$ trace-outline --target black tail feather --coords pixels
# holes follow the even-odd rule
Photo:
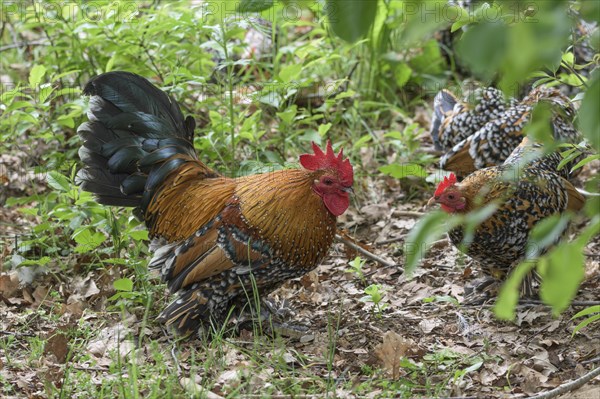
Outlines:
[[[169,174],[183,163],[197,160],[193,145],[193,132],[196,125],[192,117],[184,118],[176,102],[145,79],[135,74],[124,72],[111,72],[95,77],[86,84],[83,93],[90,96],[89,122],[84,122],[77,131],[84,143],[79,152],[81,158],[85,166],[77,175],[77,180],[83,189],[96,195],[98,202],[109,205],[141,207],[143,212],[155,191]]]

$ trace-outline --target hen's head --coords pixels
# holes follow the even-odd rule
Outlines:
[[[341,148],[339,153],[335,155],[330,141],[328,140],[325,153],[313,141],[312,146],[314,154],[306,154],[300,155],[300,164],[306,169],[314,172],[313,191],[321,197],[325,206],[334,216],[338,216],[345,212],[349,205],[349,194],[352,190],[353,180],[353,169],[348,159],[343,159],[343,151]]]
[[[440,182],[435,192],[433,197],[429,200],[428,205],[435,203],[439,203],[444,211],[451,213],[459,213],[465,211],[466,204],[466,200],[457,184],[457,180],[455,175],[452,172],[449,177],[444,177],[444,181]]]

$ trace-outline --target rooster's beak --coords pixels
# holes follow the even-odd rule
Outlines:
[[[433,205],[437,203],[438,198],[434,196],[430,198],[427,204],[427,207],[431,207]]]
[[[354,195],[354,191],[352,187],[344,187],[342,190],[353,195]]]

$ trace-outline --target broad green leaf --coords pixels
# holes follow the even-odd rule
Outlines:
[[[148,240],[148,231],[146,230],[133,230],[135,231],[131,231],[128,233],[129,237],[136,241],[139,241]]]
[[[51,84],[46,84],[41,87],[39,91],[38,98],[39,103],[45,103],[48,98],[52,93],[54,90],[54,86],[53,88]]]
[[[596,150],[596,151],[600,151],[600,78],[600,71],[596,70],[589,82],[588,81],[589,87],[586,92],[579,111],[580,128],[582,132]]]
[[[46,178],[49,185],[53,188],[60,191],[67,192],[71,189],[71,185],[68,178],[56,171],[49,171]]]
[[[284,67],[280,69],[279,76],[280,80],[285,83],[289,83],[297,78],[302,70],[303,66],[301,63],[294,63],[296,64],[291,64]]]
[[[405,164],[396,164],[386,165],[379,168],[379,171],[383,173],[398,179],[404,178],[410,176],[415,176],[423,178],[427,177],[427,173],[423,167],[417,164],[413,163],[409,163]]]
[[[506,320],[513,320],[515,317],[515,309],[518,302],[521,289],[522,281],[535,266],[535,262],[531,261],[524,261],[517,266],[510,274],[508,278],[501,287],[496,304],[494,308],[494,312],[499,319]]]
[[[574,65],[575,59],[574,54],[571,52],[567,52],[563,54],[561,60],[571,67]]]
[[[585,258],[583,254],[583,248],[586,243],[578,240],[570,243],[564,243],[556,247],[543,257],[539,259],[538,266],[538,270],[542,278],[540,289],[540,298],[552,307],[553,315],[557,316],[561,312],[568,307],[570,303],[576,294],[580,284],[583,280],[585,272]]]
[[[405,63],[399,63],[394,69],[394,74],[396,82],[398,88],[402,88],[409,80],[412,74],[412,69]]]
[[[529,257],[535,257],[542,253],[544,249],[548,247],[557,241],[565,230],[569,222],[570,216],[566,214],[556,214],[542,220],[534,226],[530,234],[526,252]]]
[[[469,16],[468,11],[460,7],[456,7],[458,12],[460,13],[452,24],[451,27],[451,33],[455,32],[471,22],[471,18]]]
[[[581,6],[580,12],[583,19],[590,21],[595,21],[600,24],[600,2],[591,0],[585,0],[580,2]]]
[[[78,245],[75,249],[75,253],[84,253],[92,250],[96,248],[105,241],[106,238],[105,235],[99,232],[95,231],[88,227],[86,227],[74,233],[72,238],[75,240]]]
[[[274,0],[242,0],[238,5],[238,10],[243,13],[250,12],[260,12],[266,10],[270,8],[274,5]]]
[[[445,63],[440,50],[439,43],[433,39],[428,41],[422,46],[420,54],[415,56],[410,60],[409,64],[413,71],[417,71],[420,74],[440,74],[444,72],[446,68]]]
[[[492,78],[502,63],[508,48],[508,29],[506,25],[499,23],[479,24],[471,27],[465,32],[457,43],[456,47],[459,59],[467,65],[474,74],[484,80],[488,80]]]
[[[115,280],[113,283],[114,288],[118,291],[131,292],[133,289],[133,282],[131,279],[127,278],[120,278],[122,279]]]
[[[332,125],[331,123],[325,123],[327,124],[323,124],[319,125],[318,130],[319,135],[323,137],[330,129]]]
[[[114,64],[116,59],[117,53],[116,53],[112,55],[107,62],[105,68],[105,72],[109,72],[112,71]]]
[[[372,136],[369,134],[365,134],[358,140],[353,144],[352,148],[354,149],[358,149],[362,147],[363,145],[372,140]]]
[[[46,72],[46,68],[42,65],[36,65],[31,69],[29,77],[29,83],[30,87],[34,89],[35,88],[40,84]]]
[[[360,39],[366,35],[374,22],[378,6],[378,0],[356,0],[352,1],[336,0],[327,0],[325,12],[334,33],[341,38],[349,42],[354,42]]]
[[[290,125],[291,125],[293,121],[297,114],[297,107],[298,106],[294,105],[290,107],[281,112],[276,113],[276,114],[285,124]]]
[[[51,258],[47,256],[45,256],[38,259],[26,259],[19,263],[19,267],[30,266],[44,266],[48,264],[51,260]]]
[[[455,226],[458,220],[450,217],[447,213],[439,211],[429,213],[419,220],[413,229],[409,233],[404,245],[405,261],[405,271],[408,275],[413,272],[421,260],[425,255],[433,242],[441,238],[444,234]]]

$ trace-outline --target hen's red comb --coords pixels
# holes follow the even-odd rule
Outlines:
[[[447,188],[452,185],[456,184],[457,180],[455,175],[452,172],[448,177],[444,177],[444,181],[440,182],[434,194],[434,196],[438,196],[442,194],[445,190]]]
[[[326,150],[325,154],[318,145],[312,142],[312,147],[315,154],[303,154],[299,156],[300,164],[306,169],[314,171],[322,169],[334,169],[338,171],[340,182],[346,186],[351,186],[353,183],[353,169],[348,159],[343,159],[343,150],[342,148],[336,157],[334,152],[330,140],[327,140]]]

